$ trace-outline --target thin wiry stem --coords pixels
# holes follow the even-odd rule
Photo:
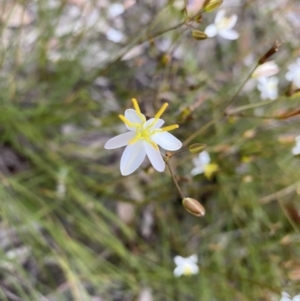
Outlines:
[[[232,104],[235,100],[237,96],[238,96],[242,89],[250,78],[251,78],[251,76],[255,70],[259,65],[259,64],[258,62],[255,66],[247,76],[241,84],[238,89],[228,102],[226,104],[224,112],[225,111],[226,113],[226,110],[230,104]]]
[[[168,161],[169,159],[168,157],[167,160],[165,160],[167,166],[169,170],[174,183],[182,199],[186,198],[185,197],[176,179],[172,169]]]

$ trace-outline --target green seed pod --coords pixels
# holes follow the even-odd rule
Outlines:
[[[222,5],[223,1],[224,0],[206,0],[204,4],[204,12],[210,12],[216,9]]]
[[[196,200],[192,198],[187,197],[182,200],[182,204],[187,211],[192,214],[196,216],[201,217],[205,215],[205,208]]]
[[[206,144],[200,143],[196,143],[191,145],[190,144],[189,149],[190,153],[195,154],[201,153],[206,147]]]
[[[192,33],[193,38],[197,40],[203,40],[207,39],[207,35],[203,32],[199,30],[193,30]]]

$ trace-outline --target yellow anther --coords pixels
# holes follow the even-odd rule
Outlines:
[[[155,115],[154,117],[158,119],[164,112],[168,106],[168,103],[164,103],[162,107],[160,109]]]
[[[133,123],[128,120],[124,115],[120,114],[119,117],[125,124],[131,127],[136,127],[136,124]]]
[[[172,125],[161,128],[162,131],[167,131],[165,132],[169,131],[179,128],[179,125],[177,124],[173,124],[175,125]]]
[[[214,173],[219,170],[219,168],[217,164],[215,163],[211,163],[207,165],[206,165],[204,169],[204,173],[208,180],[209,178],[209,181],[212,177],[213,173]]]
[[[132,98],[132,102],[134,107],[138,114],[142,114],[141,113],[137,100],[134,98]]]

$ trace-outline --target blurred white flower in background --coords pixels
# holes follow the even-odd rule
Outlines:
[[[287,72],[285,77],[286,77],[287,80],[292,82],[296,87],[300,89],[300,56],[296,61],[295,63],[289,65],[288,67],[289,71]]]
[[[165,121],[159,118],[164,112],[168,105],[166,102],[155,115],[154,118],[147,120],[145,116],[141,113],[139,106],[136,99],[132,99],[135,110],[131,109],[127,109],[125,112],[125,116],[120,114],[119,117],[125,124],[129,132],[121,134],[107,141],[103,148],[108,149],[115,149],[121,147],[126,146],[121,159],[120,168],[121,174],[125,176],[134,172],[142,163],[147,155],[154,169],[160,172],[164,171],[165,167],[165,163],[160,152],[158,145],[166,150],[173,151],[180,149],[182,144],[178,139],[168,132],[179,127],[177,124],[172,125],[161,128]]]
[[[124,13],[125,9],[123,4],[119,3],[113,3],[108,6],[108,15],[110,18],[114,18]]]
[[[299,155],[300,155],[300,136],[297,136],[295,139],[296,144],[293,148],[292,150],[292,154],[296,156]]]
[[[258,81],[257,86],[258,89],[261,93],[261,98],[264,99],[268,99],[273,100],[277,99],[278,95],[278,83],[279,81],[277,77],[268,77],[270,78],[265,77],[261,77],[256,80]]]
[[[189,275],[198,274],[199,270],[199,268],[197,264],[198,260],[197,254],[196,256],[195,254],[185,258],[180,256],[176,256],[174,257],[174,261],[177,267],[174,270],[174,274],[176,277],[180,277],[182,275],[188,276]]]
[[[213,37],[217,35],[217,34],[226,39],[230,40],[234,40],[238,38],[239,36],[238,32],[232,29],[235,25],[237,21],[238,18],[236,14],[232,15],[229,17],[225,17],[226,12],[224,11],[226,10],[220,10],[217,14],[215,18],[214,24],[212,24],[207,27],[206,26],[205,33],[206,33],[208,37]]]
[[[268,61],[263,64],[259,65],[255,70],[252,75],[253,78],[268,77],[275,75],[279,72],[279,68],[277,64],[273,61]]]
[[[211,161],[210,157],[208,152],[204,150],[199,154],[197,158],[193,158],[193,162],[195,166],[192,170],[191,173],[192,176],[195,176],[199,174],[203,174],[209,179],[210,179],[213,173],[218,170],[218,165],[214,163],[210,163]]]
[[[281,301],[300,301],[300,294],[297,295],[292,298],[291,298],[289,294],[285,292],[282,292],[282,296],[280,300]]]
[[[174,8],[176,8],[178,10],[183,10],[185,7],[185,0],[175,0],[172,4]]]

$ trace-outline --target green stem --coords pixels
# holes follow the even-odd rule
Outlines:
[[[166,164],[169,170],[174,183],[182,199],[186,198],[185,197],[176,179],[172,169],[168,161],[169,160],[166,160]]]
[[[228,106],[234,102],[236,98],[239,94],[244,86],[250,78],[255,69],[259,66],[259,63],[256,63],[255,67],[254,67],[244,80],[238,89],[232,97],[228,102],[225,107],[225,111],[224,109],[225,112],[227,108],[228,108]]]

